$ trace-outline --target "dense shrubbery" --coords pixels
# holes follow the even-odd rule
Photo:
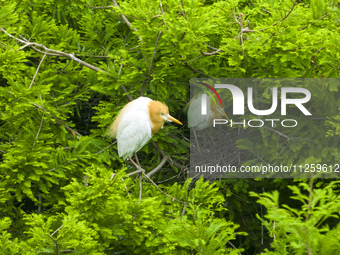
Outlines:
[[[304,180],[283,179],[269,180],[230,179],[211,182],[187,178],[189,148],[188,143],[188,129],[167,125],[138,153],[142,166],[148,171],[155,168],[162,160],[164,153],[171,157],[161,171],[151,177],[158,187],[144,177],[141,200],[139,179],[127,174],[134,170],[118,157],[115,143],[105,136],[108,125],[130,97],[135,98],[143,94],[166,103],[172,114],[186,124],[186,116],[183,110],[189,99],[189,78],[204,77],[232,77],[236,78],[257,77],[302,77],[319,78],[339,76],[340,64],[339,8],[337,1],[314,0],[306,1],[193,1],[112,1],[30,1],[2,0],[0,5],[0,254],[61,254],[66,253],[91,254],[283,254],[339,254],[339,183],[328,179]],[[325,85],[318,88],[321,99],[312,111],[323,119],[322,129],[302,125],[305,139],[297,142],[286,138],[297,136],[292,129],[283,137],[274,132],[261,130],[262,142],[240,140],[238,146],[271,163],[289,159],[308,163],[339,162],[338,146],[340,129],[338,87]],[[266,100],[266,88],[258,88],[259,100]]]

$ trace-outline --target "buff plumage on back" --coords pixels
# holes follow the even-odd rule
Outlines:
[[[111,137],[116,138],[118,127],[119,124],[121,120],[123,115],[124,115],[124,112],[126,112],[131,104],[133,102],[129,102],[119,113],[115,120],[111,125],[109,129],[108,133]]]

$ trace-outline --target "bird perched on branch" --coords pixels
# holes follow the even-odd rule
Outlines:
[[[175,122],[181,125],[183,124],[173,117],[169,115],[168,107],[164,104],[146,97],[140,97],[125,105],[109,128],[108,134],[117,139],[118,151],[119,156],[124,159],[129,158],[136,152],[140,150],[151,138],[159,129],[163,128],[164,122]]]
[[[198,89],[202,90],[193,97],[189,102],[187,106],[188,122],[188,127],[192,129],[198,151],[200,152],[200,148],[196,132],[197,131],[205,129],[209,127],[212,127],[214,119],[220,119],[225,117],[229,120],[227,115],[224,110],[221,98],[215,89],[209,85],[205,83],[199,83],[205,86],[199,87],[198,85]],[[206,114],[202,116],[202,104],[203,96],[205,96],[206,104]]]
[[[211,127],[214,119],[219,119],[225,116],[229,120],[227,115],[224,110],[223,106],[222,101],[216,90],[207,84],[201,83],[205,87],[197,87],[202,90],[201,92],[196,94],[190,101],[187,106],[188,114],[188,128],[194,128],[194,130],[202,130],[206,128]],[[206,115],[201,114],[201,110],[202,95],[207,93]]]

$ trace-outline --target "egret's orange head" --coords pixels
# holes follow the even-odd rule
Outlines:
[[[165,122],[174,122],[182,125],[182,123],[173,117],[169,115],[169,111],[167,106],[164,104],[158,101],[151,101],[148,106],[149,113],[151,124],[152,122],[152,134],[156,133],[162,127]]]

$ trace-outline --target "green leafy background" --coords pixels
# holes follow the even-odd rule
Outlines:
[[[186,0],[138,1],[83,1],[1,0],[0,6],[0,254],[62,254],[66,253],[89,254],[339,254],[339,183],[332,179],[227,179],[211,181],[188,178],[189,150],[189,132],[184,108],[190,99],[190,78],[210,77],[248,78],[338,78],[340,67],[339,1],[314,0],[288,1],[257,0],[203,1]],[[306,163],[339,162],[340,108],[338,88],[337,84],[321,84],[318,89],[322,99],[312,109],[322,122],[321,129],[302,123],[300,130],[286,132],[287,137],[296,137],[295,131],[309,140],[293,141],[267,130],[259,130],[260,141],[239,140],[238,147],[271,163],[285,161]],[[171,114],[184,123],[183,127],[167,124],[138,154],[142,166],[148,173],[162,161],[164,153],[172,158],[152,178],[157,187],[144,177],[141,200],[139,178],[128,174],[136,170],[118,157],[116,145],[106,134],[108,126],[130,97],[137,98],[142,94],[168,104]],[[259,100],[265,103],[267,86],[259,88]]]

